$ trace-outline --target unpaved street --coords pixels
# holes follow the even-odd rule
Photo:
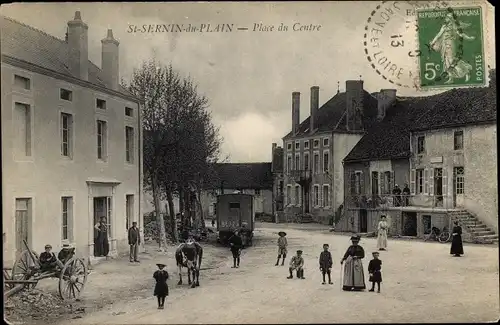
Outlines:
[[[382,293],[362,292],[343,292],[340,288],[340,269],[339,260],[350,243],[348,236],[334,234],[315,226],[306,231],[275,225],[260,225],[256,233],[255,246],[244,250],[240,269],[231,269],[230,252],[223,248],[205,245],[207,264],[216,268],[202,271],[200,287],[192,290],[186,285],[178,287],[173,258],[169,257],[168,270],[172,276],[169,282],[171,290],[164,310],[156,310],[156,299],[152,296],[153,284],[151,276],[142,276],[148,267],[153,273],[156,260],[144,258],[141,266],[130,266],[124,263],[122,276],[108,279],[109,284],[119,282],[121,288],[128,285],[132,288],[126,293],[117,294],[112,305],[74,320],[62,322],[68,324],[112,323],[117,324],[158,323],[312,323],[335,322],[479,322],[499,320],[498,246],[484,246],[468,245],[464,247],[466,256],[454,258],[449,255],[449,244],[429,243],[415,241],[389,240],[389,251],[381,252],[383,278]],[[297,248],[304,251],[306,280],[287,279],[287,265],[275,267],[277,232],[282,229],[288,232],[289,252],[293,253]],[[323,243],[329,243],[334,260],[333,285],[322,285],[317,261]],[[363,261],[365,270],[376,244],[374,238],[363,238],[360,243],[368,255]],[[101,288],[91,287],[99,282],[96,277],[88,282],[86,297],[95,296],[92,292],[101,292],[108,296],[105,282]],[[143,271],[134,273],[134,267]]]

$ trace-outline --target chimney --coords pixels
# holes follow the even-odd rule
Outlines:
[[[81,19],[81,15],[80,11],[76,11],[73,20],[68,22],[67,35],[67,41],[69,48],[69,68],[73,76],[88,81],[88,27]]]
[[[318,86],[314,86],[312,87],[311,87],[310,108],[310,133],[312,133],[313,132],[315,128],[316,114],[319,108],[319,88]]]
[[[362,123],[363,103],[364,92],[363,87],[363,80],[346,80],[346,122],[347,130],[358,131],[363,129]]]
[[[396,89],[382,89],[377,96],[378,105],[377,110],[377,121],[379,121],[383,120],[385,116],[387,111],[394,103],[396,99]]]
[[[292,127],[293,135],[296,135],[298,131],[300,123],[300,92],[293,92],[292,95]]]
[[[101,40],[102,46],[102,61],[101,65],[103,80],[107,87],[113,90],[117,91],[119,87],[119,43],[113,36],[112,30],[108,28],[106,38]]]

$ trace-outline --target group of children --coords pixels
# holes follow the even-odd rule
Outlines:
[[[369,277],[369,281],[372,282],[372,288],[368,291],[373,292],[377,283],[377,292],[380,292],[380,284],[382,281],[381,268],[382,262],[379,258],[379,252],[376,251],[372,253],[373,257],[368,266]],[[331,271],[333,264],[332,254],[329,251],[329,244],[323,244],[323,250],[320,255],[319,260],[319,268],[322,274],[323,284],[326,284],[325,277],[328,276],[328,284],[333,284],[331,277]],[[291,258],[289,266],[289,273],[288,279],[293,279],[293,271],[296,271],[297,278],[301,279],[305,279],[304,274],[304,260],[302,256],[303,250],[297,250],[296,255]],[[288,244],[285,232],[280,231],[278,241],[278,257],[275,266],[278,266],[281,258],[282,258],[281,264],[283,267],[286,257]]]

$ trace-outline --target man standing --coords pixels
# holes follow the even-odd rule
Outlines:
[[[128,238],[130,249],[130,262],[139,262],[138,257],[138,247],[140,243],[140,237],[139,230],[137,226],[137,222],[133,222],[131,228],[129,228],[128,233]]]
[[[402,192],[403,194],[404,201],[403,202],[404,205],[402,206],[409,206],[410,188],[409,190],[408,184],[405,184],[405,185]]]

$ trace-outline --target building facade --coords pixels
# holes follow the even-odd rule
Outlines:
[[[284,152],[283,148],[274,143],[272,145],[272,164],[273,186],[273,209],[272,213],[273,217],[272,221],[275,222],[278,220],[283,219],[284,215],[284,170],[283,166],[284,158]]]
[[[250,194],[254,196],[254,209],[256,214],[261,214],[272,215],[273,211],[273,177],[271,163],[221,163],[213,165],[214,172],[210,180],[206,182],[205,187],[201,195],[201,203],[204,216],[211,218],[215,216],[216,210],[217,195],[238,192],[246,194]]]
[[[361,138],[364,133],[374,122],[377,114],[377,99],[364,90],[362,80],[348,80],[346,84],[346,92],[339,92],[319,108],[319,86],[311,87],[310,116],[301,123],[299,115],[300,107],[300,93],[296,92],[292,93],[292,131],[283,138],[284,158],[284,218],[283,222],[289,221],[297,215],[310,215],[315,222],[329,223],[342,204],[344,176],[342,161]]]
[[[354,147],[344,161],[346,180],[346,206],[344,217],[338,224],[337,229],[364,233],[375,231],[381,214],[386,215],[391,226],[390,234],[421,237],[430,232],[433,226],[440,229],[452,227],[451,222],[467,220],[463,225],[465,231],[477,238],[496,239],[498,216],[496,162],[496,89],[488,88],[453,90],[433,96],[414,98],[397,98],[390,107],[384,119]],[[397,183],[400,191],[394,190]]]
[[[11,264],[24,249],[23,240],[35,251],[42,252],[45,244],[51,244],[56,252],[65,243],[74,244],[78,256],[94,259],[94,227],[100,216],[106,216],[109,229],[110,255],[128,247],[127,229],[134,220],[142,227],[142,155],[141,114],[139,101],[119,85],[119,43],[113,37],[111,29],[102,41],[102,69],[88,60],[88,27],[81,19],[80,12],[76,12],[74,19],[68,22],[66,40],[62,40],[8,18],[2,16],[2,57],[1,61],[2,81],[2,166],[4,263]]]

